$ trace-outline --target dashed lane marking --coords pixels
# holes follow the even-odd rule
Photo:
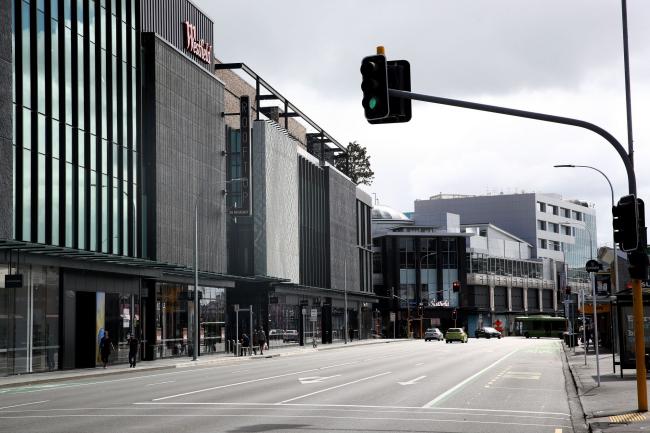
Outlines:
[[[3,407],[0,407],[0,411],[1,410],[12,408],[25,406],[39,404],[48,402],[50,400],[43,400],[45,401],[41,401],[26,403],[20,404],[7,406]]]

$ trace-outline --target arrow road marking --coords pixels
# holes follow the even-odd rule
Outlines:
[[[339,373],[338,375],[328,376],[327,377],[315,376],[300,378],[298,379],[302,385],[303,384],[320,383],[328,379],[329,379],[341,376]]]
[[[422,376],[418,377],[409,381],[403,382],[398,382],[398,384],[403,385],[411,385],[416,384],[416,382],[426,377],[427,376]]]
[[[378,374],[363,378],[350,382],[331,387],[310,393],[306,394],[283,401],[277,404],[281,405],[286,403],[307,397],[324,392],[350,385],[382,376],[392,373],[390,372],[385,372]]]

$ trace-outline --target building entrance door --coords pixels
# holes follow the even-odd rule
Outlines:
[[[96,337],[96,293],[92,292],[76,292],[76,314],[75,343],[75,368],[94,368],[96,364],[96,356],[98,343]]]

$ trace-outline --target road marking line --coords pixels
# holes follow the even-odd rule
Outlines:
[[[349,363],[336,364],[328,366],[322,367],[299,371],[295,372],[272,376],[261,378],[235,383],[207,388],[174,395],[157,398],[151,401],[158,401],[183,396],[195,394],[203,392],[235,386],[258,382],[268,380],[290,376],[300,374],[328,369],[357,363],[358,362],[347,362]]]
[[[392,372],[385,372],[379,374],[367,377],[350,382],[331,387],[321,390],[306,394],[300,396],[285,400],[277,404],[282,404],[297,400],[303,398],[324,392],[339,388],[345,386],[361,382],[367,380],[386,375]]]
[[[425,364],[423,363],[419,363],[415,364],[415,366],[421,366]]]
[[[170,383],[174,383],[177,381],[164,381],[162,382],[148,384],[145,386],[151,386]]]
[[[0,411],[1,410],[18,407],[30,405],[39,404],[49,402],[49,400],[43,400],[45,401],[40,401],[36,402],[26,403],[14,405],[2,407],[0,407]]]
[[[556,428],[555,431],[555,433],[562,433],[563,430],[560,428]]]
[[[446,391],[434,399],[422,406],[424,408],[430,408],[447,397],[454,392],[483,373],[504,360],[513,355],[518,350],[514,350],[478,372],[464,380],[450,389]]]
[[[324,376],[314,376],[298,378],[299,382],[302,384],[307,384],[320,383],[328,379],[329,379],[342,376],[339,374],[335,375],[322,377]]]
[[[424,413],[448,410],[478,412],[492,412],[490,413],[500,412],[508,414],[515,413],[546,415],[557,415],[565,417],[570,417],[568,413],[521,410],[485,409],[475,408],[449,408],[445,407],[423,408],[420,406],[397,406],[375,405],[336,404],[312,403],[291,403],[282,405],[283,406],[312,407],[323,408],[323,407],[344,408],[388,409],[403,409],[418,410]],[[136,402],[132,405],[170,406],[179,405],[210,405],[239,406],[268,406],[277,407],[278,403],[261,403],[251,402],[247,403],[239,402]]]
[[[381,420],[417,422],[444,422],[449,423],[472,424],[504,425],[546,427],[553,427],[547,424],[527,423],[515,423],[492,421],[480,421],[449,419],[431,418],[375,417],[351,416],[334,416],[312,415],[265,414],[264,418],[285,418],[308,419],[334,419],[365,420],[374,421]],[[136,417],[140,418],[145,417],[198,418],[198,417],[209,418],[218,418],[222,417],[241,418],[243,414],[172,414],[159,413],[155,414],[120,414],[119,417]],[[1,419],[52,418],[77,417],[79,418],[90,417],[109,417],[114,418],[116,414],[64,414],[60,415],[31,415],[9,416],[0,416]],[[571,425],[562,425],[562,427],[571,428]]]
[[[422,376],[420,376],[409,381],[402,382],[398,382],[398,384],[405,386],[406,385],[412,385],[418,383],[416,382],[426,377],[426,375]]]

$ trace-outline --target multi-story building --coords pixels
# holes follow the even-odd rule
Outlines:
[[[268,318],[277,304],[284,306],[278,317],[304,316],[301,308],[317,309],[319,334],[326,343],[341,326],[339,318],[349,316],[350,327],[363,337],[364,315],[375,300],[370,288],[369,197],[325,161],[335,152],[346,151],[317,124],[300,112],[304,134],[300,145],[300,120],[292,118],[292,129],[259,109],[259,97],[252,103],[258,110],[247,111],[243,93],[215,74],[213,21],[187,0],[168,1],[163,9],[156,0],[60,0],[56,1],[0,0],[0,71],[4,77],[0,110],[0,221],[0,375],[96,365],[98,340],[107,330],[119,347],[117,361],[125,361],[126,335],[133,333],[141,338],[143,359],[192,354],[195,344],[193,329],[200,328],[199,353],[224,351],[226,336],[237,337],[230,328],[236,316],[233,304],[253,305],[254,325],[269,330]],[[195,309],[193,292],[197,275],[200,301]],[[237,116],[227,116],[235,99]],[[348,314],[341,314],[348,297]]]
[[[460,215],[464,224],[490,223],[520,238],[532,246],[532,258],[546,258],[561,262],[566,262],[570,268],[584,268],[587,259],[595,255],[597,247],[595,210],[586,203],[573,200],[564,200],[557,194],[521,193],[478,196],[439,195],[433,196],[426,200],[415,200],[415,213],[419,222],[426,225],[429,220],[436,220],[438,214],[449,212]]]

